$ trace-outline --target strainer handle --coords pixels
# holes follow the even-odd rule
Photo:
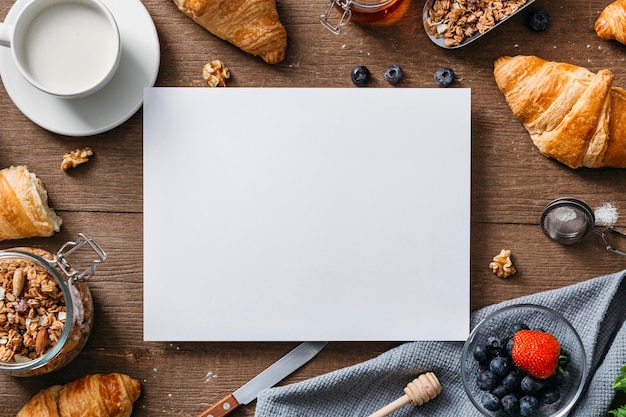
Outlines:
[[[617,234],[623,237],[626,237],[626,233],[620,230],[615,228],[612,226],[608,226],[602,231],[595,229],[592,230],[599,235],[602,239],[605,244],[607,250],[614,253],[621,255],[626,256],[626,252],[624,252],[612,246],[608,240],[608,234],[613,233]]]

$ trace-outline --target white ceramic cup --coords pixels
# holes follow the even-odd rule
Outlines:
[[[15,64],[22,76],[32,85],[42,91],[61,98],[75,98],[84,97],[96,92],[109,82],[118,68],[122,50],[118,26],[110,10],[98,0],[31,0],[17,15],[13,23],[0,23],[0,46],[10,47]]]

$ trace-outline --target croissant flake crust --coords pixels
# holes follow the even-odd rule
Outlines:
[[[551,62],[535,56],[521,56],[502,56],[494,61],[494,76],[498,87],[502,92],[513,113],[523,124],[529,133],[534,144],[542,154],[559,161],[572,168],[586,167],[591,168],[609,167],[626,168],[626,90],[613,86],[613,73],[606,68],[594,73],[585,68],[567,63]]]
[[[19,239],[33,237],[49,237],[60,230],[62,220],[48,204],[48,195],[43,183],[34,173],[28,171],[26,166],[12,166],[11,167],[0,170],[0,240]]]
[[[35,395],[18,413],[15,417],[130,417],[134,403],[138,398],[141,392],[140,382],[127,375],[118,373],[109,374],[88,374],[63,386],[57,385],[46,388]]]
[[[626,0],[616,0],[604,8],[595,22],[594,27],[596,33],[600,38],[608,40],[615,40],[623,44],[626,44]]]
[[[275,64],[284,60],[287,44],[287,33],[279,18],[276,6],[276,0],[173,0],[179,10],[216,36],[231,43],[247,53],[260,57],[269,64]]]

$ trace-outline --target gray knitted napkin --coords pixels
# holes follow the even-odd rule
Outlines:
[[[442,391],[435,399],[417,408],[407,405],[394,413],[393,417],[425,415],[432,416],[480,416],[465,394],[461,381],[460,366],[462,342],[410,342],[398,346],[368,361],[294,384],[267,389],[259,395],[254,417],[296,417],[367,416],[402,395],[405,385],[423,372],[433,371],[442,384]],[[489,306],[472,313],[471,320],[472,328],[491,312],[511,304],[530,303],[542,305],[558,311],[566,317],[578,331],[583,341],[590,367],[585,392],[569,416],[605,416],[615,394],[611,387],[621,365],[626,364],[626,274],[626,270],[621,272],[588,280],[571,286],[535,294]]]

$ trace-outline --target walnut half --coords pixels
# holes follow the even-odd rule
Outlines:
[[[510,250],[501,249],[501,251],[493,260],[489,265],[490,269],[500,278],[507,278],[516,273],[516,269],[513,265],[511,259],[511,254]]]
[[[231,74],[229,69],[219,60],[214,60],[211,62],[206,64],[203,68],[202,74],[204,79],[208,84],[209,86],[214,87],[220,86],[225,87],[226,85],[226,80],[230,78]]]
[[[88,162],[89,157],[93,155],[92,148],[86,147],[82,149],[77,149],[63,155],[63,159],[61,164],[61,168],[64,172],[79,165]]]

